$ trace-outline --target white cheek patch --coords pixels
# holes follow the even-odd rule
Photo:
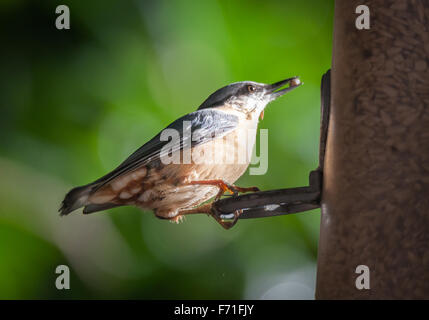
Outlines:
[[[253,106],[251,111],[257,114],[257,116],[261,117],[262,120],[264,115],[263,112],[266,106],[268,101],[264,100],[260,99],[262,100],[257,100],[253,101]]]

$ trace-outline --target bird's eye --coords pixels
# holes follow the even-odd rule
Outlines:
[[[249,92],[254,92],[256,90],[255,86],[251,85],[247,85],[249,86],[247,88]]]

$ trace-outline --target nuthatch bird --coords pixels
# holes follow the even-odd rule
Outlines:
[[[158,218],[167,219],[178,222],[187,214],[206,213],[214,217],[223,227],[228,229],[236,222],[240,212],[234,212],[234,222],[227,222],[212,213],[212,203],[202,204],[212,198],[219,199],[226,191],[236,195],[240,192],[258,191],[257,187],[241,188],[234,185],[235,181],[245,172],[250,162],[249,155],[254,146],[259,118],[263,118],[265,108],[268,103],[302,84],[297,76],[271,84],[266,84],[249,81],[233,83],[214,92],[201,104],[197,110],[178,119],[137,150],[115,169],[92,183],[72,189],[66,196],[59,211],[63,216],[83,206],[83,213],[87,214],[119,206],[133,205],[143,209],[152,209]],[[165,133],[171,134],[171,140],[165,138]]]

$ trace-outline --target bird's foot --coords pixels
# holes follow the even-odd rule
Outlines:
[[[207,203],[192,209],[184,209],[180,210],[176,216],[172,218],[168,218],[172,221],[177,223],[182,220],[185,215],[194,214],[207,214],[215,219],[223,228],[227,230],[233,227],[237,223],[239,216],[243,213],[243,209],[237,210],[231,214],[232,221],[226,221],[220,217],[219,213],[218,213],[213,205],[213,202]]]
[[[231,184],[224,183],[224,185],[220,186],[220,189],[218,193],[215,198],[215,201],[219,200],[226,192],[230,193],[233,196],[237,196],[239,191],[237,189],[234,185],[229,185]]]
[[[237,209],[233,214],[232,213],[233,217],[232,221],[226,221],[218,216],[215,212],[212,212],[212,216],[223,228],[227,230],[231,228],[237,223],[238,219],[243,212],[243,209]]]
[[[233,197],[237,196],[239,192],[240,193],[255,192],[257,192],[261,190],[257,187],[240,187],[233,185],[228,185],[229,190],[231,190],[230,192]],[[215,201],[219,200],[221,197],[222,196],[224,195],[225,191],[220,190],[218,194],[215,199]]]
[[[168,220],[170,220],[170,222],[178,224],[184,221],[185,221],[185,215],[184,215],[180,214],[182,215],[177,215],[174,217]]]
[[[190,184],[201,185],[211,185],[219,187],[219,191],[215,198],[215,201],[219,200],[223,195],[227,192],[231,193],[232,196],[237,196],[239,192],[255,192],[260,191],[259,188],[255,187],[251,187],[245,188],[236,186],[228,183],[223,180],[205,180],[201,181],[194,181],[190,182]]]
[[[215,200],[218,200],[225,192],[229,192],[233,195],[237,195],[238,191],[235,186],[232,185],[228,183],[223,180],[217,179],[219,180],[208,180],[196,181],[192,181],[188,184],[199,185],[209,185],[216,186],[219,188],[219,192],[216,196]]]
[[[257,187],[240,187],[234,186],[232,187],[236,189],[235,190],[242,193],[251,192],[258,192],[261,190]]]

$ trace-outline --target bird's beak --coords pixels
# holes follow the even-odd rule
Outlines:
[[[300,80],[298,76],[290,78],[268,85],[267,84],[267,89],[265,93],[265,95],[270,99],[268,100],[272,101],[303,84]]]

